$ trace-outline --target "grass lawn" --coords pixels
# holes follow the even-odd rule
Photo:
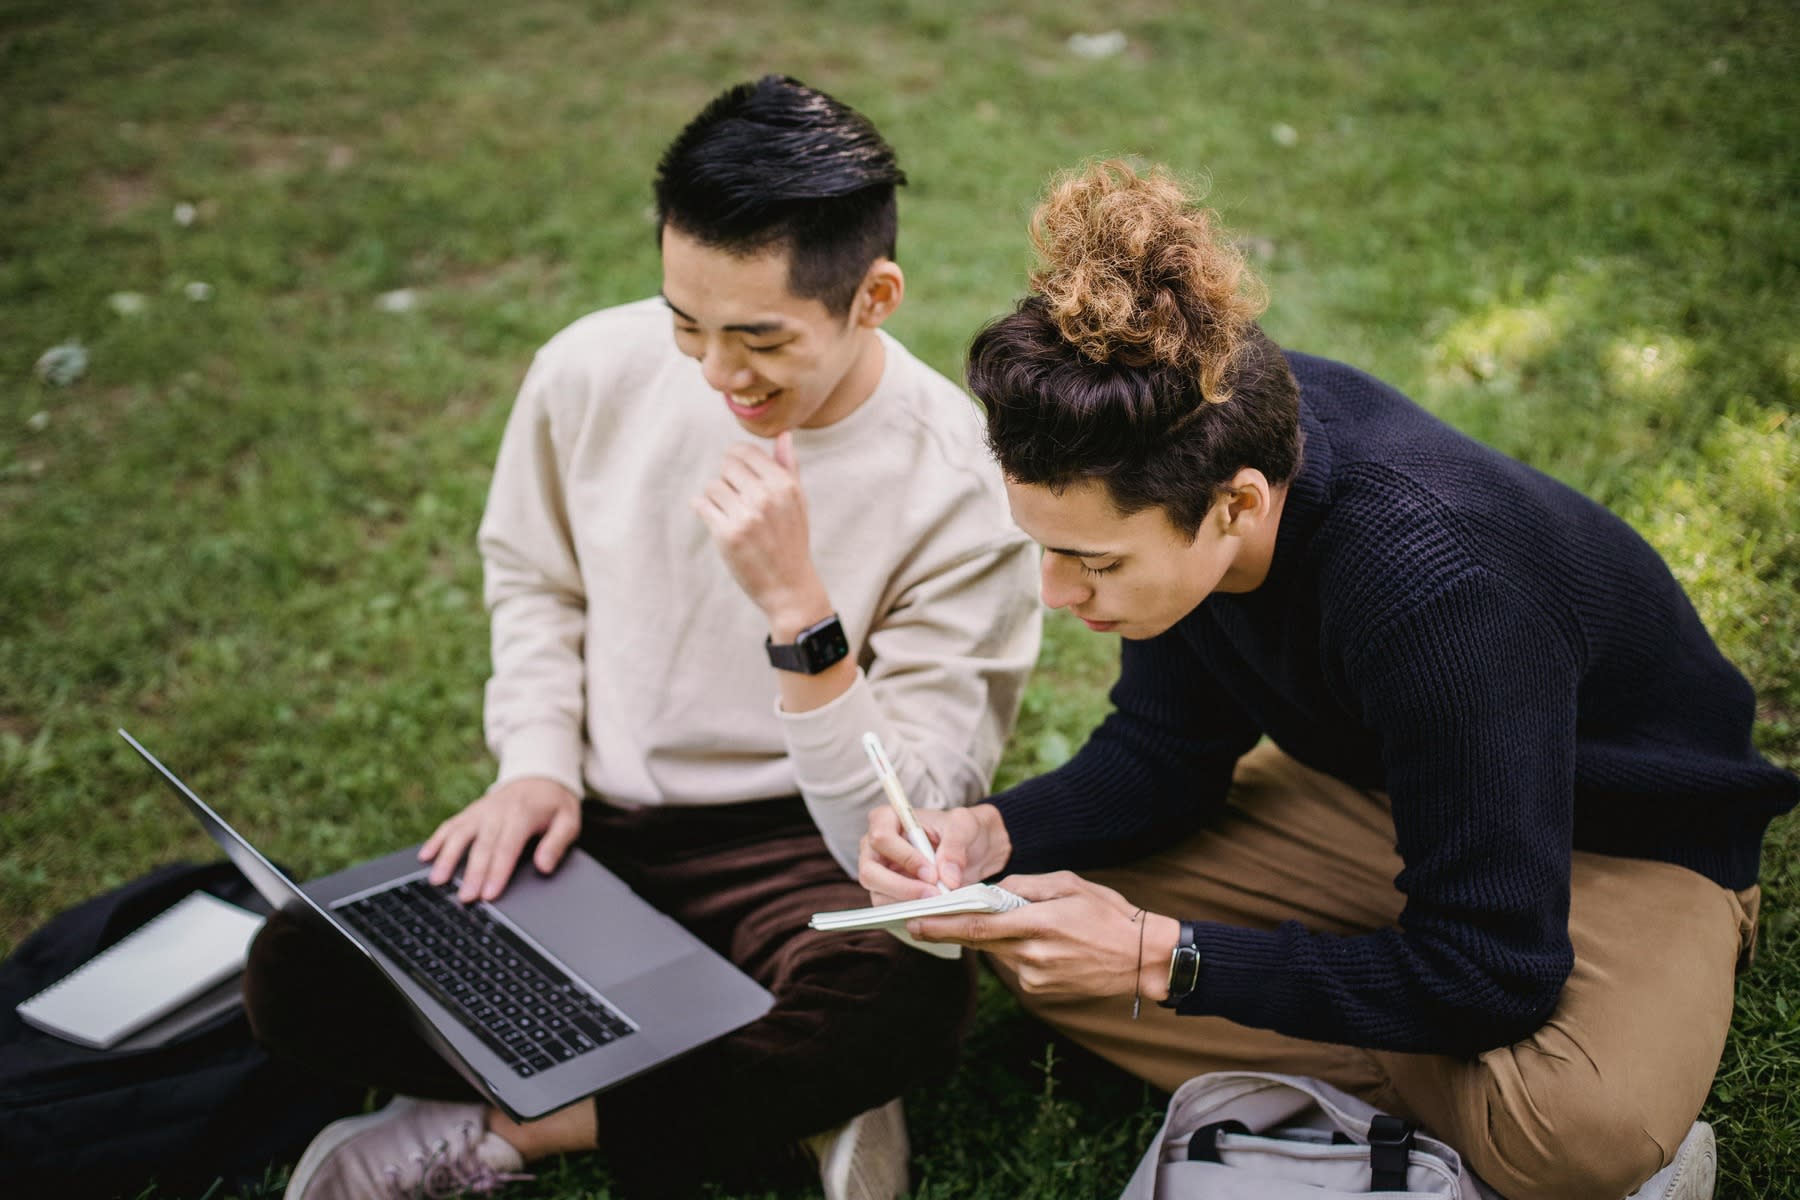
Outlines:
[[[126,724],[298,871],[313,876],[420,838],[489,779],[478,714],[487,650],[474,531],[511,394],[536,346],[577,315],[657,289],[648,182],[662,143],[725,83],[779,69],[835,92],[877,120],[915,181],[901,199],[909,300],[893,331],[953,377],[967,336],[1022,288],[1025,215],[1045,174],[1098,152],[1131,152],[1211,177],[1212,195],[1270,283],[1275,339],[1373,370],[1473,434],[1597,496],[1633,522],[1673,564],[1722,647],[1758,686],[1761,746],[1800,768],[1800,221],[1794,200],[1800,13],[1780,1],[1466,4],[1297,2],[1212,6],[895,0],[874,4],[650,5],[621,0],[260,5],[222,0],[0,0],[0,952],[53,912],[167,859],[213,852],[111,730]],[[910,1098],[919,1197],[1073,1197],[1115,1194],[1158,1118],[1159,1096],[1069,1058],[992,987],[954,1089]],[[1800,1195],[1800,822],[1787,818],[1766,845],[1762,940],[1706,1114],[1720,1133],[1721,1196]],[[1055,620],[1002,781],[1059,764],[1102,714],[1116,646]],[[520,1196],[605,1197],[607,1180],[586,1163],[561,1163]],[[87,372],[65,387],[35,377],[38,355],[71,339],[86,347]],[[1068,35],[1110,28],[1129,37],[1122,55],[1089,61],[1066,49]]]

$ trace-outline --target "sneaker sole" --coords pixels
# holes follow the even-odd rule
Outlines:
[[[1716,1137],[1710,1125],[1704,1123],[1697,1126],[1700,1136],[1686,1139],[1673,1164],[1674,1171],[1666,1194],[1668,1200],[1712,1200],[1716,1184],[1717,1165],[1716,1156]]]
[[[893,1200],[908,1190],[910,1148],[903,1110],[896,1102],[857,1117],[855,1129],[846,1133],[834,1147],[829,1161],[821,1164],[821,1180],[826,1200]]]

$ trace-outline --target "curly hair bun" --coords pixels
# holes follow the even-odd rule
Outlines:
[[[1032,238],[1041,259],[1030,280],[1066,340],[1088,359],[1137,367],[1167,366],[1192,373],[1208,401],[1219,404],[1230,398],[1231,367],[1242,352],[1266,301],[1262,286],[1218,226],[1217,214],[1199,205],[1161,166],[1141,174],[1121,160],[1106,160],[1058,176],[1032,216]]]

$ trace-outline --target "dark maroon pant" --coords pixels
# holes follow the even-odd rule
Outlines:
[[[789,798],[714,808],[618,810],[589,800],[579,844],[645,898],[753,977],[776,997],[772,1011],[746,1027],[594,1097],[600,1152],[631,1194],[692,1192],[697,1180],[737,1181],[794,1161],[793,1144],[916,1087],[946,1079],[974,1007],[973,961],[946,961],[907,947],[882,931],[821,934],[806,928],[812,912],[864,906],[868,895],[833,860],[800,800]],[[245,983],[246,1004],[257,1037],[274,1052],[336,1077],[409,1095],[458,1100],[475,1098],[468,1085],[414,1030],[405,1005],[356,951],[296,920],[274,919],[253,943]]]

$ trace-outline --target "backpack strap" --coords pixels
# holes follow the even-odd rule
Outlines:
[[[1371,1177],[1370,1192],[1404,1192],[1407,1187],[1407,1172],[1416,1129],[1408,1122],[1389,1114],[1377,1114],[1371,1118],[1369,1134]]]
[[[1188,1161],[1221,1162],[1217,1139],[1220,1133],[1246,1134],[1250,1132],[1248,1126],[1239,1120],[1229,1119],[1204,1125],[1194,1131],[1188,1144]]]

